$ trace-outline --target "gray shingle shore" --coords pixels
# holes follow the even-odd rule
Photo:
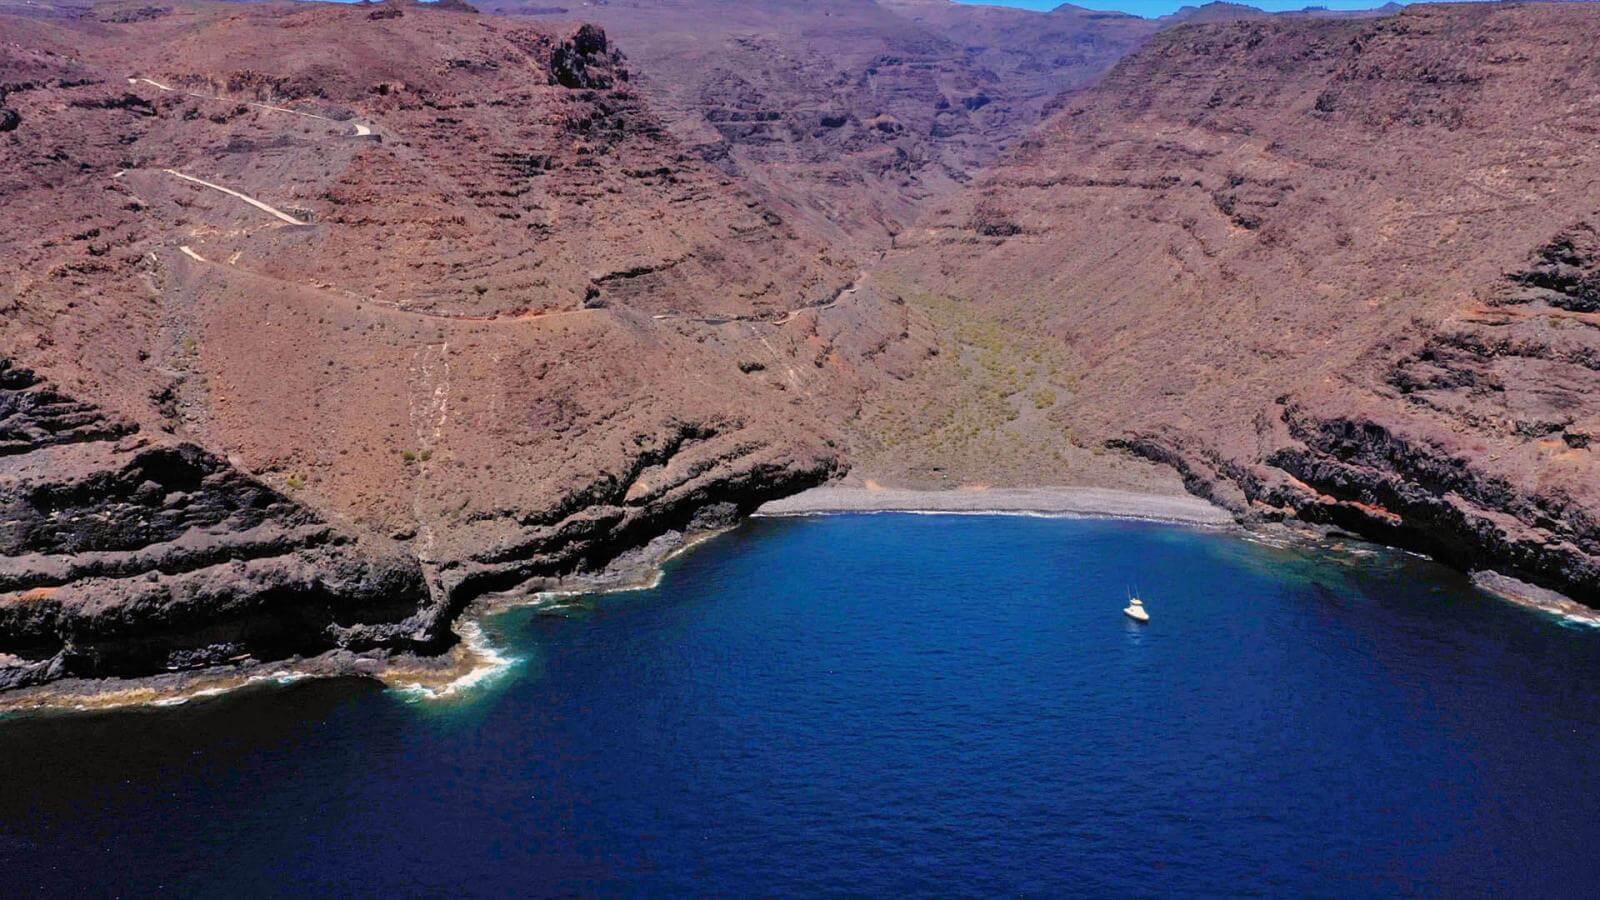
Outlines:
[[[1134,518],[1207,525],[1226,525],[1234,522],[1231,513],[1196,497],[1157,495],[1088,487],[1056,487],[929,490],[883,489],[827,485],[762,505],[755,514],[769,516],[882,511],[975,513],[1024,513]]]

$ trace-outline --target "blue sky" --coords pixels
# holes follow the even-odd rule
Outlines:
[[[1121,11],[1147,17],[1164,15],[1172,12],[1184,5],[1200,5],[1207,0],[1072,0],[1076,5],[1092,9]],[[1322,6],[1332,9],[1368,9],[1383,5],[1388,0],[1237,0],[1268,11],[1299,10],[1308,5]],[[1006,5],[1032,9],[1047,10],[1059,5],[1062,0],[984,0],[985,5]],[[958,0],[958,2],[972,2],[972,0]]]

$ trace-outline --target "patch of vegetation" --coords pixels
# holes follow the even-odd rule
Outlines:
[[[1035,321],[1009,321],[1008,313],[902,284],[884,285],[898,292],[909,305],[925,314],[937,337],[936,353],[923,362],[915,378],[889,385],[868,398],[853,424],[883,455],[884,468],[943,473],[954,479],[969,480],[1056,472],[1069,463],[1068,457],[1087,456],[1069,432],[1070,420],[1058,406],[1071,397],[1080,363],[1073,348],[1043,328],[1049,304],[1031,301],[1018,306]]]

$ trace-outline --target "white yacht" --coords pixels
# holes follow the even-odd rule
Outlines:
[[[1136,597],[1130,597],[1128,606],[1124,609],[1124,613],[1130,618],[1141,623],[1149,622],[1149,616],[1141,600]]]

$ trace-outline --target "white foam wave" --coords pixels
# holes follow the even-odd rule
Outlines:
[[[457,627],[464,656],[474,664],[465,673],[443,684],[431,684],[420,681],[396,681],[391,683],[391,689],[413,701],[438,700],[457,696],[487,684],[503,676],[522,661],[518,658],[504,653],[490,641],[479,623],[473,620],[461,620]]]
[[[227,684],[195,689],[178,694],[149,701],[148,706],[167,707],[182,705],[194,700],[223,695],[243,687],[269,682],[282,686],[317,676],[312,673],[283,670],[270,673],[255,675],[246,678],[238,684]]]

